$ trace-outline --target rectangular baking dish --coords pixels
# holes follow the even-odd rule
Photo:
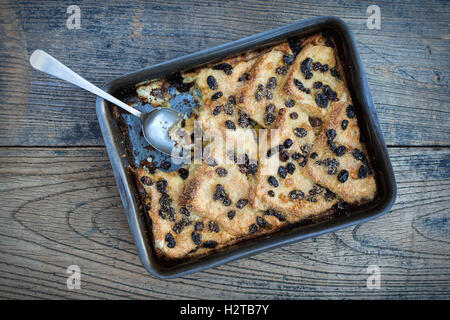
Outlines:
[[[213,62],[249,50],[269,46],[296,35],[301,37],[327,28],[333,31],[345,71],[348,84],[353,100],[362,134],[366,137],[366,143],[376,174],[379,191],[375,200],[369,204],[357,208],[348,215],[335,216],[331,219],[317,223],[302,223],[259,238],[243,241],[207,256],[192,259],[178,263],[167,263],[161,260],[155,255],[151,238],[151,231],[141,209],[134,181],[128,169],[129,159],[122,156],[128,152],[121,138],[118,124],[112,113],[112,106],[101,98],[97,98],[96,109],[98,118],[119,191],[139,256],[145,268],[153,275],[160,278],[172,278],[182,276],[226,263],[230,261],[326,233],[335,231],[379,217],[391,208],[396,198],[396,184],[388,153],[377,117],[367,81],[357,49],[355,40],[345,23],[336,17],[324,16],[301,21],[209,49],[204,50],[136,71],[112,80],[104,86],[104,90],[119,98],[133,91],[134,85],[144,81],[164,77],[170,74]]]

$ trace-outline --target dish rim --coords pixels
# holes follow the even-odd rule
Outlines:
[[[188,69],[219,60],[247,50],[269,45],[290,37],[303,35],[316,29],[331,28],[344,40],[342,46],[345,50],[346,60],[352,67],[351,75],[346,74],[348,83],[353,85],[363,119],[358,118],[359,126],[367,127],[367,132],[372,143],[370,150],[375,154],[379,178],[382,184],[383,194],[379,201],[368,208],[357,209],[348,216],[334,217],[330,220],[316,225],[305,226],[285,232],[278,232],[233,245],[222,251],[199,257],[173,267],[165,267],[156,261],[147,228],[144,222],[142,211],[139,207],[139,201],[135,193],[134,181],[129,172],[127,158],[122,158],[121,143],[115,133],[117,124],[112,122],[112,117],[106,101],[97,96],[96,111],[105,144],[128,221],[141,262],[149,273],[161,279],[175,278],[214,267],[238,259],[327,233],[336,231],[377,218],[386,213],[395,202],[397,191],[395,178],[387,149],[375,109],[367,80],[353,35],[344,21],[339,18],[330,16],[323,16],[300,21],[207,49],[193,53],[122,75],[106,83],[103,88],[106,92],[113,93],[126,84],[131,84],[166,76],[171,73]]]

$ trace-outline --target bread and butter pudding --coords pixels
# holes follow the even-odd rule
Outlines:
[[[136,92],[143,103],[170,107],[170,90],[193,93],[199,104],[174,130],[182,129],[189,134],[176,141],[194,146],[196,122],[201,131],[215,137],[222,137],[240,148],[241,153],[222,145],[218,146],[204,137],[199,143],[204,147],[200,160],[188,163],[173,171],[166,170],[171,166],[166,161],[158,164],[150,161],[132,169],[136,179],[143,209],[151,220],[151,230],[157,254],[171,260],[206,254],[243,240],[271,233],[291,224],[322,215],[347,212],[353,206],[372,201],[377,190],[373,169],[361,138],[356,114],[334,40],[326,31],[301,39],[291,39],[272,47],[245,53],[210,65],[138,86]],[[268,144],[261,144],[258,135],[251,134],[259,129],[268,129]],[[253,152],[255,145],[259,148],[257,153]]]

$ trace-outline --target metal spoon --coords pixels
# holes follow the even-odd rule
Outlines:
[[[173,109],[162,107],[154,108],[149,112],[143,113],[133,108],[100,89],[80,76],[50,55],[41,50],[35,50],[30,57],[30,64],[36,69],[76,85],[106,100],[127,111],[140,119],[144,136],[151,146],[166,154],[172,155],[172,150],[176,144],[170,138],[168,134],[168,130],[181,119],[181,115]]]

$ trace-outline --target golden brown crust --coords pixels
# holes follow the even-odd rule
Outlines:
[[[357,204],[374,199],[377,188],[372,167],[368,158],[366,148],[360,140],[360,131],[334,40],[317,34],[301,40],[302,49],[295,57],[287,42],[271,48],[247,53],[183,74],[184,82],[193,82],[200,93],[200,109],[196,115],[203,133],[214,138],[205,144],[203,163],[186,166],[189,175],[183,179],[177,172],[164,172],[156,170],[152,174],[143,168],[134,170],[144,209],[151,218],[155,248],[160,255],[172,259],[203,255],[243,240],[274,232],[288,224],[319,216],[325,212],[334,212],[345,202]],[[138,87],[141,100],[151,101],[147,93],[156,86],[167,90],[167,84],[162,80]],[[228,137],[243,153],[230,159],[229,154],[235,148],[223,147],[218,141]],[[261,127],[271,129],[267,136],[269,144],[263,144],[254,131],[247,130]],[[167,189],[157,188],[157,180],[167,180]],[[245,154],[248,160],[244,164],[235,162]],[[259,153],[253,153],[255,145],[259,147]],[[259,131],[259,138],[266,133]]]

